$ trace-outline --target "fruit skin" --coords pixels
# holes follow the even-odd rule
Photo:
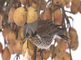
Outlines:
[[[72,5],[77,8],[80,6],[80,0],[72,0]]]
[[[22,41],[24,38],[23,32],[24,28],[24,26],[23,26],[19,28],[19,36]]]
[[[65,48],[64,44],[60,43],[55,47],[55,49],[56,55],[62,58],[63,56],[64,58],[65,52]]]
[[[25,24],[26,20],[26,12],[24,7],[20,7],[16,9],[13,16],[14,20],[15,23],[19,26],[23,26]]]
[[[3,60],[10,60],[11,56],[11,55],[8,48],[6,47],[5,46],[4,50],[3,50],[1,55]]]
[[[65,60],[70,60],[70,54],[67,52],[66,52],[64,57],[62,58]]]
[[[77,14],[78,12],[78,8],[77,8],[72,5],[71,6],[71,11],[73,14]]]
[[[4,38],[4,42],[7,43],[6,40],[7,35],[11,30],[10,26],[8,26],[3,29],[2,34]]]
[[[76,45],[78,41],[78,35],[76,30],[72,27],[69,29],[70,31],[69,35],[70,37],[71,42],[70,40],[70,46],[72,47]]]
[[[26,4],[26,0],[20,0],[22,4]],[[32,2],[32,0],[29,0],[30,5]],[[28,4],[28,0],[27,0],[27,4]]]
[[[9,44],[13,46],[15,44],[16,38],[16,33],[14,31],[10,31],[7,36],[7,40],[9,43]]]
[[[14,49],[13,51],[13,46],[9,44],[8,45],[8,46],[10,54],[15,54]]]
[[[18,38],[14,46],[13,47],[14,52],[17,54],[21,54],[22,52],[23,45],[23,41],[19,39]]]
[[[37,20],[38,14],[37,16],[37,11],[36,13],[34,8],[30,6],[31,7],[27,7],[28,12],[27,13],[27,23],[31,23]]]
[[[63,59],[57,56],[55,56],[54,60],[63,60]]]
[[[42,55],[43,55],[43,59],[48,59],[50,55],[50,51],[48,50],[43,50]]]
[[[14,22],[13,16],[15,9],[14,7],[11,7],[9,12],[8,15],[8,19],[11,23],[15,23]]]
[[[44,20],[45,20],[49,19],[50,21],[52,13],[51,9],[47,9],[46,11],[45,9],[44,16]]]
[[[81,2],[80,0],[80,5],[78,9],[81,14]]]
[[[74,45],[71,49],[74,51],[78,48],[79,44],[79,40],[75,45],[75,47]]]
[[[63,1],[64,0],[54,0],[54,2],[56,5],[60,5]]]
[[[3,47],[1,41],[0,44],[0,54],[2,51]]]

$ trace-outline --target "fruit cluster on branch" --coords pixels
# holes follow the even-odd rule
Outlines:
[[[1,31],[4,38],[4,43],[8,46],[3,49],[3,46],[1,42],[0,44],[0,51],[2,58],[2,60],[10,60],[12,54],[17,54],[16,57],[16,59],[18,59],[20,54],[24,55],[23,56],[23,60],[41,60],[45,59],[46,60],[50,57],[51,57],[51,60],[70,60],[74,59],[72,57],[71,50],[75,51],[78,47],[79,43],[78,39],[78,35],[76,30],[73,26],[72,28],[69,18],[73,21],[74,19],[70,16],[67,15],[66,12],[73,14],[81,13],[81,1],[79,0],[0,0],[0,33]],[[47,37],[52,37],[50,36],[55,34],[57,30],[55,29],[65,29],[60,33],[63,35],[58,35],[64,38],[60,38],[56,37],[54,40],[55,42],[47,49],[41,49],[37,46],[39,42],[40,43],[44,42],[49,45],[50,40],[51,42],[50,38],[47,41],[46,39]],[[70,11],[66,11],[64,8],[66,7],[66,8],[70,8]],[[69,52],[65,51],[68,49],[69,49]],[[39,35],[41,36],[43,37],[39,37]],[[42,40],[41,42],[38,40]],[[57,45],[54,45],[56,44],[57,42]],[[41,47],[43,46],[41,45],[40,45]],[[52,22],[51,24],[49,23]],[[49,35],[47,34],[50,33]]]

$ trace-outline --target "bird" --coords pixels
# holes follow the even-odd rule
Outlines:
[[[40,49],[48,49],[51,45],[51,44],[56,37],[67,39],[68,38],[61,33],[64,31],[64,28],[58,28],[56,25],[55,26],[51,20],[38,20],[32,23],[28,23],[25,27],[23,33],[24,35],[24,39],[26,36],[26,39],[30,41]]]

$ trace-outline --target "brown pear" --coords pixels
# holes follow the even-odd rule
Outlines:
[[[78,9],[81,14],[81,2],[80,0],[80,5]]]
[[[65,53],[65,49],[64,44],[60,43],[56,46],[55,50],[56,54],[56,55],[62,58],[63,56],[64,58]]]
[[[70,60],[70,54],[67,52],[66,52],[64,57],[62,58],[65,60]]]
[[[47,9],[46,11],[45,9],[44,16],[44,20],[51,20],[51,17],[52,13],[51,9]]]
[[[77,8],[80,6],[80,0],[72,0],[72,5]]]
[[[30,6],[30,7],[27,8],[28,12],[27,13],[27,23],[31,23],[35,21],[36,21],[38,16],[37,17],[37,13],[34,8]]]
[[[78,8],[77,8],[72,5],[71,6],[71,11],[73,14],[77,14],[78,12]]]
[[[29,4],[33,3],[32,2],[32,0],[29,0],[29,3],[28,2],[28,0],[27,1],[26,3],[26,0],[21,0],[19,1],[23,4],[27,4],[25,3]]]
[[[9,44],[13,46],[15,44],[16,40],[16,33],[14,31],[10,31],[7,36],[7,40]]]
[[[2,51],[3,47],[1,41],[0,44],[0,54]]]
[[[9,44],[8,45],[8,46],[10,54],[15,54],[14,49],[13,51],[13,46]]]
[[[28,40],[28,45],[29,53],[32,57],[33,56],[35,52],[35,48],[33,44],[34,43],[32,43],[29,41]]]
[[[31,6],[35,9],[39,8],[38,7],[38,5],[33,2],[32,1]]]
[[[63,60],[61,57],[55,56],[54,60]]]
[[[8,15],[8,19],[11,23],[15,23],[14,22],[13,16],[15,9],[14,7],[11,7],[9,12]]]
[[[14,52],[17,54],[21,54],[22,52],[23,45],[23,41],[19,39],[17,39],[15,45],[13,47]]]
[[[78,35],[75,29],[71,27],[70,30],[69,37],[70,35],[71,42],[70,43],[71,47],[75,46],[75,45],[78,41]]]
[[[42,55],[43,55],[43,59],[48,59],[50,55],[50,51],[48,50],[43,50]]]
[[[54,2],[56,5],[60,5],[63,1],[64,0],[54,0]]]
[[[11,56],[11,55],[8,48],[6,46],[2,52],[1,57],[2,55],[2,60],[10,60]]]
[[[79,41],[76,42],[78,43],[74,44],[76,45],[71,48],[73,51],[77,50],[77,49],[79,45]]]
[[[6,38],[7,40],[7,35],[10,31],[11,30],[10,26],[8,26],[4,28],[2,32],[2,34],[4,38],[4,42],[7,43]]]
[[[20,7],[16,9],[13,16],[14,20],[15,23],[19,26],[23,26],[25,24],[26,20],[26,14],[27,16],[26,11],[24,7]]]
[[[23,34],[24,28],[24,26],[23,26],[19,28],[19,36],[22,41],[24,38]]]
[[[0,21],[3,21],[4,17],[4,14],[2,13],[0,13]]]

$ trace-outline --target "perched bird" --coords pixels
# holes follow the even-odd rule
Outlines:
[[[43,49],[48,49],[50,47],[53,40],[56,36],[60,36],[60,37],[65,39],[68,38],[61,33],[64,31],[64,28],[59,28],[55,25],[53,24],[51,20],[38,20],[32,23],[27,24],[24,29],[24,34],[23,32],[24,36],[25,38],[26,36],[26,39],[30,41],[38,47],[38,48]]]

